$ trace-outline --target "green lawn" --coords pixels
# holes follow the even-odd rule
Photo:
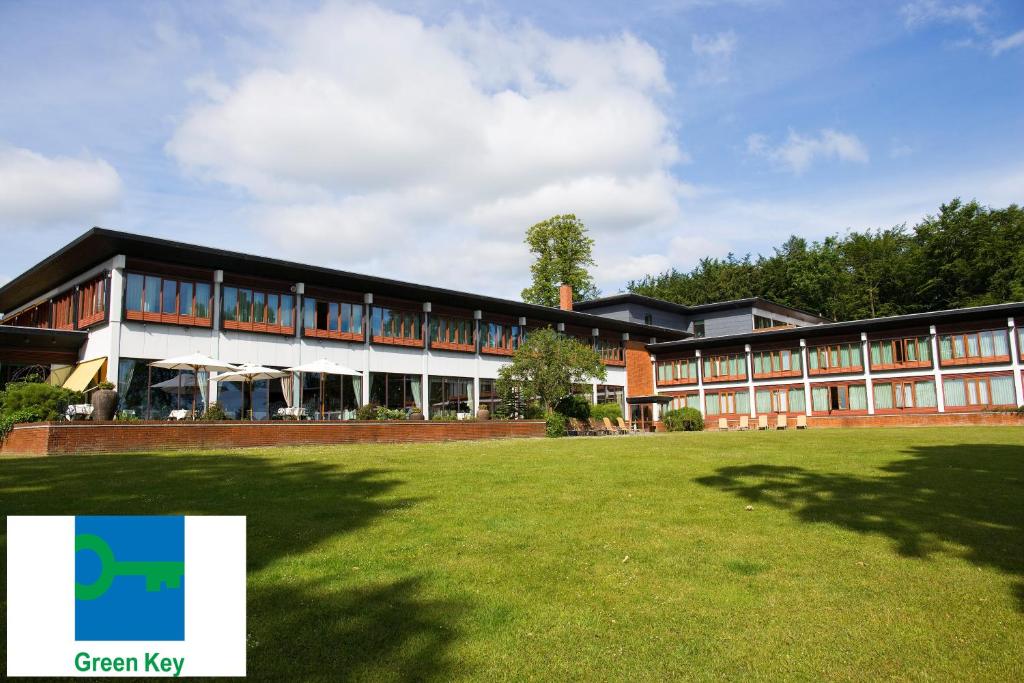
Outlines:
[[[1024,679],[1024,432],[1016,428],[924,428],[770,433],[715,433],[391,446],[350,446],[192,454],[103,456],[0,460],[0,500],[5,514],[247,514],[249,550],[249,669],[251,678],[310,680],[424,678],[662,680],[670,678],[878,680]]]

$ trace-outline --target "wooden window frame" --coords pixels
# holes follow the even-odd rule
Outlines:
[[[817,376],[837,374],[863,373],[865,361],[861,342],[835,342],[808,347],[807,370],[809,376]],[[841,347],[856,347],[861,358],[860,366],[840,366],[821,368],[820,361],[823,349],[825,357],[831,360],[831,352],[834,348],[841,359]],[[819,365],[816,369],[811,367],[810,356],[813,352],[819,359]]]
[[[893,396],[893,408],[879,408],[875,402],[874,406],[875,414],[887,415],[898,414],[929,414],[938,412],[936,398],[936,406],[922,407],[916,405],[917,399],[916,384],[926,382],[936,383],[934,377],[929,376],[925,377],[906,377],[878,379],[873,381],[873,388],[879,385],[891,384],[890,391]],[[902,387],[908,385],[912,387],[914,405],[910,407],[896,405],[896,385]],[[941,387],[936,385],[935,392],[937,397]],[[874,395],[872,399],[874,404]]]
[[[713,419],[723,417],[738,417],[744,415],[749,415],[749,411],[745,412],[735,412],[736,402],[736,396],[739,394],[747,394],[749,400],[749,391],[747,387],[741,388],[716,389],[712,391],[705,392],[705,405],[701,406],[706,414],[706,398],[708,394],[713,394],[717,395],[719,402],[719,408],[721,409],[723,395],[727,395],[732,396],[732,402],[733,412],[722,412],[705,416]]]
[[[824,413],[815,409],[813,402],[813,392],[815,388],[828,388],[831,400],[831,388],[842,389],[846,396],[846,403],[849,407],[849,388],[852,386],[863,386],[867,393],[867,388],[866,381],[862,380],[860,381],[853,380],[845,382],[813,383],[810,385],[811,393],[804,398],[809,402],[812,415],[823,415],[827,416],[835,414],[846,416],[849,415],[855,416],[868,414],[867,406],[868,398],[865,393],[865,408],[855,410],[848,407],[845,409],[838,408],[834,410],[830,408]]]
[[[293,293],[260,288],[254,288],[247,285],[232,283],[222,283],[221,298],[221,329],[264,333],[288,336],[294,335],[297,312],[297,298]],[[235,303],[234,320],[228,320],[224,315],[224,303],[226,299],[225,293],[228,288],[249,291],[252,295],[250,301],[250,313],[248,322],[238,320],[240,309],[239,298],[236,294]],[[286,296],[292,298],[292,311],[291,324],[285,325],[281,324],[281,303]],[[278,297],[277,314],[278,324],[270,324],[266,322],[270,299],[273,295]],[[263,294],[263,323],[256,322],[256,294]]]
[[[932,353],[930,339],[926,334],[908,337],[897,337],[882,339],[870,340],[868,344],[868,362],[871,370],[882,370],[928,368],[932,367],[931,357]],[[903,360],[899,361],[895,360],[891,363],[880,362],[876,366],[871,357],[874,344],[888,344],[892,346],[894,359],[901,355]],[[908,356],[907,349],[910,343],[917,345],[921,339],[925,339],[925,347],[929,356],[928,360],[920,360],[912,361],[906,360]]]
[[[601,357],[602,361],[605,365],[616,366],[625,366],[624,347],[620,340],[603,337],[595,337],[593,347]]]
[[[182,282],[192,284],[192,315],[182,315],[174,313],[135,311],[129,309],[127,297],[128,291],[126,286],[123,302],[126,320],[196,327],[212,327],[213,321],[213,297],[214,288],[213,283],[189,278],[165,276],[158,273],[139,271],[131,271],[126,273],[126,282],[129,275],[137,275],[143,278],[141,293],[140,307],[144,309],[147,291],[146,286],[147,278],[158,278],[160,282],[160,294],[158,299],[161,309],[163,305],[164,281],[175,281],[175,311],[181,311],[180,291]],[[209,317],[195,316],[199,285],[205,285],[209,287],[210,294],[206,305]]]
[[[329,339],[343,341],[364,342],[367,325],[365,306],[357,301],[311,296],[303,297],[301,314],[297,308],[296,315],[302,315],[303,336],[313,338]],[[350,313],[357,309],[361,311],[359,328],[358,332],[341,330],[342,311],[344,306],[349,306],[349,315],[350,327],[354,327],[354,316]],[[332,304],[338,306],[339,324],[339,330],[329,330],[329,323],[330,307]],[[328,312],[328,319],[327,326],[323,329],[319,328],[319,303],[326,304]],[[314,324],[312,328],[305,325],[305,308],[309,303],[313,303]]]
[[[702,363],[710,363],[713,368],[716,365],[721,366],[723,362],[727,364],[732,358],[739,358],[742,360],[743,374],[717,375],[713,375],[709,377],[708,373],[704,372],[703,381],[706,383],[713,383],[735,381],[742,381],[747,379],[747,360],[745,351],[740,353],[720,354],[702,357]],[[703,364],[700,370],[704,371]]]
[[[448,315],[438,315],[430,314],[429,323],[430,348],[434,349],[473,353],[476,349],[476,327],[474,319]],[[470,341],[466,341],[452,338],[460,336],[451,332],[462,323],[469,323],[469,329]],[[439,338],[434,339],[435,323]]]
[[[371,307],[370,322],[371,342],[389,345],[423,348],[425,344],[422,313],[406,308],[381,305],[375,305]],[[396,336],[381,334],[375,334],[373,330],[373,319],[376,311],[381,311],[382,333],[384,328],[383,311],[402,314],[401,331],[401,336]],[[404,334],[406,330],[406,315],[413,315],[416,321],[411,329],[418,329],[419,338],[408,337]]]
[[[514,331],[520,326],[516,324],[494,320],[481,320],[481,328],[487,324],[487,331],[481,330],[480,350],[482,354],[512,356],[525,339],[524,330],[520,329],[518,335]],[[488,345],[490,334],[490,325],[496,325],[502,327],[501,346],[494,346]]]
[[[90,281],[80,286],[78,297],[78,317],[77,325],[80,330],[106,320],[106,315],[109,291],[108,280],[105,276]],[[97,308],[97,296],[101,299]]]
[[[997,377],[1008,377],[1013,380],[1013,372],[998,372],[996,373],[969,373],[942,376],[941,386],[936,389],[943,392],[944,406],[945,412],[965,413],[970,412],[982,412],[988,410],[1005,410],[1011,407],[1016,407],[1016,402],[1008,404],[998,404],[992,403],[991,379]],[[968,404],[964,406],[951,406],[945,402],[945,380],[962,380],[966,383],[971,382],[976,384],[984,380],[986,387],[989,402],[982,404]],[[968,393],[965,385],[965,394]]]
[[[770,385],[766,386],[762,385],[754,385],[753,405],[752,406],[756,415],[773,415],[784,414],[788,416],[806,415],[805,410],[792,410],[788,393],[793,389],[805,390],[805,395],[804,400],[806,408],[809,397],[806,392],[803,384],[794,383],[790,384]],[[785,395],[786,407],[787,411],[778,411],[776,408],[777,404],[774,395],[772,399],[772,410],[768,413],[760,413],[757,408],[757,391],[768,391],[774,393],[781,393]]]
[[[693,357],[686,358],[662,360],[656,362],[656,384],[660,386],[672,386],[698,384],[700,369],[700,359]],[[660,369],[667,366],[672,368],[671,378],[666,380],[660,378]],[[688,375],[688,366],[692,363],[696,368],[695,376],[691,379]]]
[[[802,376],[803,355],[800,349],[795,349],[774,349],[768,350],[752,351],[751,360],[751,366],[753,373],[755,379],[798,377]],[[756,358],[758,355],[767,356],[772,362],[772,367],[774,367],[774,359],[777,354],[779,360],[780,371],[760,372],[756,371]],[[782,353],[790,353],[791,370],[782,370]],[[792,359],[794,355],[798,359],[801,367],[796,369],[792,369],[793,364]]]
[[[940,367],[949,367],[1003,363],[1010,363],[1010,342],[1008,330],[1000,328],[990,328],[986,329],[939,333],[937,341]],[[951,351],[955,352],[955,345],[954,338],[962,338],[965,352],[969,349],[969,337],[976,335],[979,353],[981,349],[981,339],[980,335],[987,332],[1006,334],[1007,353],[993,356],[972,356],[954,357],[947,359],[942,359],[942,341],[947,337],[951,339]]]
[[[58,330],[72,330],[76,329],[74,309],[76,294],[75,290],[70,290],[59,295],[53,299],[52,328]]]

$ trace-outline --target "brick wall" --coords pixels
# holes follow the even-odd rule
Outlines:
[[[1024,426],[1024,415],[1013,413],[991,412],[977,412],[973,413],[914,414],[861,416],[813,416],[808,418],[808,429],[827,428],[951,426]],[[714,431],[718,430],[718,415],[705,420],[705,430]],[[729,418],[729,429],[736,429],[740,421],[736,418]],[[788,419],[789,429],[795,429],[796,417],[791,415]],[[769,429],[775,429],[776,416],[772,414],[769,418]],[[757,418],[750,418],[751,429],[756,429]]]
[[[346,443],[363,443],[436,442],[443,441],[544,436],[545,426],[542,421],[494,421],[456,422],[405,421],[385,422],[253,422],[179,423],[157,422],[123,423],[40,423],[16,425],[3,444],[1,454],[47,455],[270,446],[319,445]]]
[[[655,393],[652,365],[650,355],[641,341],[625,341],[625,359],[627,375],[627,395],[632,396],[642,396],[651,395]]]

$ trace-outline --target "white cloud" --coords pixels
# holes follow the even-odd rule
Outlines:
[[[0,145],[0,226],[8,228],[46,227],[71,222],[83,224],[95,219],[118,204],[121,196],[121,180],[116,170],[103,159],[79,159],[64,157],[47,157],[27,149]]]
[[[771,145],[767,137],[761,134],[750,134],[746,140],[747,151],[750,155],[764,158],[781,167],[798,174],[807,170],[816,159],[835,159],[848,162],[865,163],[869,161],[868,151],[861,141],[854,135],[830,129],[823,129],[815,136],[804,136],[791,129],[786,140],[775,147]]]
[[[901,10],[905,22],[908,27],[915,27],[931,23],[962,23],[968,25],[971,29],[980,33],[984,31],[984,20],[986,13],[985,8],[975,3],[950,2],[942,0],[915,0],[904,5]]]
[[[994,55],[998,55],[1004,51],[1024,46],[1024,30],[1021,30],[1004,38],[992,40],[991,50]]]
[[[728,82],[731,78],[731,72],[737,45],[737,35],[731,30],[711,35],[702,35],[694,34],[691,39],[691,49],[698,61],[698,69],[694,78],[698,83],[716,85]]]
[[[670,167],[683,160],[661,100],[668,89],[662,60],[650,45],[627,34],[585,39],[556,37],[529,26],[501,26],[458,18],[437,25],[373,6],[328,5],[319,12],[278,21],[270,44],[281,46],[228,84],[207,73],[189,82],[198,99],[181,121],[166,149],[190,175],[242,189],[257,202],[251,224],[291,255],[365,271],[376,253],[382,274],[406,277],[421,273],[442,284],[512,295],[526,282],[528,257],[521,237],[528,226],[555,213],[576,213],[597,236],[668,225],[677,218],[679,197],[693,191],[673,178]],[[467,269],[488,267],[464,248],[495,244],[489,259],[500,269],[518,267],[514,282],[467,282]]]

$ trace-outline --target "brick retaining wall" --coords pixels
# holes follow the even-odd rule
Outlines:
[[[980,412],[970,413],[918,414],[861,416],[813,416],[808,418],[808,429],[827,428],[905,427],[940,426],[1024,426],[1024,415],[1010,412]],[[705,420],[705,428],[709,431],[718,431],[718,418],[712,417]],[[739,423],[738,419],[729,418],[729,429],[736,429]],[[788,417],[789,429],[795,429],[796,419],[793,415]],[[769,429],[775,430],[776,419],[774,415],[769,417]],[[751,429],[757,429],[757,418],[750,418]]]
[[[501,438],[542,437],[546,431],[544,421],[491,421],[457,422],[376,421],[316,422],[246,422],[234,421],[207,423],[140,422],[136,423],[98,422],[54,422],[16,425],[3,443],[1,454],[42,455],[206,449],[266,446],[321,445],[345,443],[371,443],[430,442]]]

